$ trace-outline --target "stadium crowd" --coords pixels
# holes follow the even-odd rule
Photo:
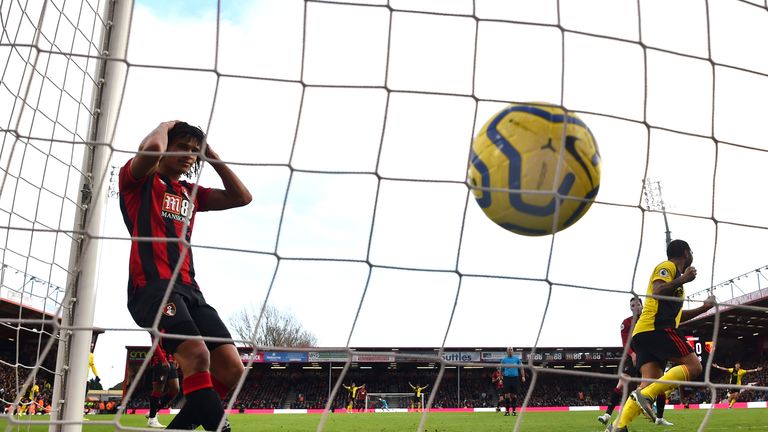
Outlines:
[[[45,362],[37,372],[35,379],[25,390],[21,396],[19,405],[15,409],[14,414],[42,414],[50,411],[51,407],[53,375],[48,371],[53,369],[50,362]],[[9,414],[18,395],[33,368],[22,363],[15,367],[17,361],[14,353],[0,353],[0,399],[3,405],[3,412]],[[18,358],[36,358],[30,353],[20,352]]]
[[[330,386],[335,384],[341,371],[334,369],[330,378],[327,371],[301,369],[301,365],[293,364],[284,369],[253,368],[232,406],[237,409],[321,409],[325,407]],[[607,405],[607,396],[615,385],[615,379],[602,379],[586,376],[563,375],[542,370],[538,375],[528,405],[533,407],[550,406],[584,406]],[[440,386],[434,396],[433,408],[496,407],[497,391],[489,378],[494,369],[489,368],[466,369],[446,369]],[[356,383],[359,387],[364,384],[368,393],[412,393],[410,383],[429,386],[425,401],[433,390],[438,369],[418,369],[412,366],[402,366],[396,369],[350,369],[344,379],[345,384]],[[26,365],[16,365],[16,353],[0,353],[0,396],[6,411],[11,407],[32,368]],[[35,381],[38,387],[33,398],[29,398],[30,387],[26,387],[22,402],[26,414],[30,405],[35,413],[43,413],[50,408],[52,394],[53,366],[48,362],[37,370]],[[685,386],[669,395],[669,403],[694,404],[711,402],[712,390],[703,386]],[[750,368],[762,367],[762,370],[748,374],[743,384],[755,383],[760,386],[768,386],[768,355],[757,356],[743,361]],[[144,379],[127,405],[128,410],[148,407],[150,384]],[[740,401],[768,401],[768,391],[745,390],[739,396]],[[333,409],[341,409],[347,405],[348,395],[344,387],[339,387],[332,405]],[[727,373],[712,368],[711,374],[712,382],[726,384]],[[527,382],[521,386],[521,403],[532,381],[529,370]],[[726,390],[722,388],[717,391],[717,403],[726,399]],[[364,408],[364,396],[360,396],[356,408]],[[734,360],[724,358],[721,364],[732,365]],[[182,398],[178,397],[170,406],[179,406]],[[615,373],[615,369],[605,369],[603,373]]]
[[[329,391],[328,373],[289,367],[288,369],[252,369],[232,407],[239,409],[321,409],[325,407]],[[533,407],[554,406],[586,406],[607,405],[607,396],[615,385],[615,379],[607,379],[550,373],[539,373],[528,405]],[[433,402],[435,408],[496,407],[497,393],[489,378],[494,369],[484,368],[480,369],[463,369],[459,380],[455,369],[447,369]],[[364,384],[368,393],[408,393],[412,391],[408,383],[434,384],[438,369],[401,368],[380,370],[351,369],[344,378],[345,383],[356,383],[358,387]],[[672,392],[668,403],[695,404],[711,402],[711,389],[700,386],[686,386],[681,395],[679,391]],[[768,358],[749,361],[750,367],[763,366],[763,371],[748,375],[746,382],[755,382],[764,387],[768,382]],[[768,391],[743,391],[739,401],[757,401],[768,400]],[[144,386],[129,404],[129,408],[146,408],[148,387]],[[340,387],[331,406],[335,409],[341,409],[346,406],[348,395],[344,388]],[[712,378],[715,383],[726,383],[726,374],[713,369]],[[527,393],[530,379],[521,388],[521,399]],[[356,408],[364,408],[364,397],[359,397]],[[338,376],[335,370],[329,384],[334,385]],[[719,401],[723,399],[725,391],[721,389],[718,394]],[[425,398],[429,397],[430,387]]]

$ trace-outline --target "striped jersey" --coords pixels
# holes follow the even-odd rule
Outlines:
[[[184,242],[172,240],[181,238],[185,224],[188,220],[189,226],[185,236],[185,241],[190,242],[196,211],[207,211],[206,203],[211,189],[199,186],[194,201],[192,197],[194,184],[183,181],[176,181],[156,172],[136,180],[130,172],[131,159],[120,170],[119,177],[120,207],[126,227],[133,238],[154,238],[169,239],[169,241],[132,241],[129,266],[128,299],[130,300],[136,291],[151,284],[166,283],[170,280],[176,266],[181,263],[180,271],[176,279],[176,283],[199,288],[196,282],[191,248],[185,250]]]
[[[620,329],[620,333],[622,342],[622,346],[626,346],[629,338],[630,340],[630,335],[632,334],[633,316],[623,319]],[[627,352],[627,355],[631,355],[634,351],[630,345]]]
[[[162,346],[158,345],[154,351],[152,357],[150,361],[150,366],[156,366],[164,364],[169,362],[168,356]]]

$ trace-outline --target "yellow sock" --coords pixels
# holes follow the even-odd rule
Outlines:
[[[685,381],[689,380],[689,372],[687,367],[683,365],[679,365],[670,369],[661,377],[659,381],[652,383],[641,390],[642,394],[652,399],[656,399],[658,395],[663,393],[678,386],[678,384],[673,384],[665,382],[670,380],[681,381]]]
[[[641,409],[637,403],[632,399],[628,398],[621,410],[621,412],[616,425],[619,428],[626,427],[630,423],[641,413]]]
[[[735,399],[731,399],[729,403],[729,407],[733,407],[733,406],[736,401]]]

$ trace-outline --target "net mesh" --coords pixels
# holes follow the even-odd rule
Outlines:
[[[250,6],[212,2],[183,10],[138,2],[133,10],[127,78],[113,150],[115,168],[132,158],[142,137],[160,121],[178,118],[203,127],[211,144],[252,190],[255,202],[243,209],[199,217],[193,244],[198,281],[223,318],[236,314],[244,300],[289,310],[317,335],[319,345],[348,353],[348,363],[334,381],[330,401],[336,397],[356,355],[366,355],[365,347],[405,346],[440,347],[427,360],[438,364],[432,387],[439,390],[446,368],[463,364],[443,358],[445,347],[505,346],[540,347],[572,346],[574,337],[583,337],[587,345],[617,345],[617,325],[629,312],[626,305],[632,294],[645,295],[648,274],[664,257],[665,231],[692,244],[699,274],[686,308],[696,307],[713,290],[721,301],[760,291],[763,259],[756,253],[766,241],[765,202],[755,193],[767,155],[763,129],[768,73],[765,57],[767,8],[765,1],[722,0],[668,4],[648,1],[474,2],[386,1],[331,2],[311,1],[263,2]],[[73,16],[88,15],[90,32],[77,30],[72,20],[50,13],[56,3],[46,3],[46,13],[22,12],[16,2],[3,2],[3,51],[9,63],[3,76],[4,141],[2,190],[6,222],[4,263],[56,286],[66,286],[68,248],[79,183],[84,120],[93,115],[84,101],[94,79],[86,73],[99,50],[90,42],[105,23],[82,5]],[[547,101],[577,113],[591,128],[600,146],[604,171],[598,200],[578,224],[551,237],[529,238],[506,233],[483,216],[465,181],[470,142],[485,121],[508,102]],[[109,339],[109,332],[135,330],[122,302],[105,293],[124,286],[128,244],[114,200],[107,221],[98,311],[97,324],[109,329],[102,345],[105,353],[132,341],[148,343],[145,331]],[[526,365],[530,379],[524,403],[529,404],[539,383],[567,375],[613,382],[619,375],[542,367],[531,358]],[[70,35],[63,57],[55,41],[31,30],[35,21]],[[649,181],[663,183],[665,208],[649,204],[644,194]],[[209,166],[197,180],[216,187],[218,178]],[[720,315],[713,315],[711,341],[721,336]],[[733,275],[754,276],[755,284],[739,284]],[[737,309],[765,312],[765,307],[735,305]],[[704,373],[708,392],[720,387]],[[54,91],[54,100],[39,96],[44,88]],[[248,383],[242,380],[234,393],[248,392]],[[515,431],[524,427],[525,415],[516,418]],[[41,67],[58,60],[67,67]],[[51,201],[58,207],[40,212]]]
[[[0,248],[2,267],[0,278],[0,296],[2,300],[2,393],[0,400],[6,414],[19,410],[43,412],[51,402],[53,382],[63,372],[56,365],[57,333],[61,318],[72,305],[65,301],[68,283],[76,271],[70,265],[71,248],[82,239],[77,227],[76,214],[84,207],[80,187],[93,174],[82,169],[84,156],[91,141],[90,125],[98,115],[93,102],[93,95],[98,83],[97,70],[101,37],[108,25],[102,11],[103,1],[64,2],[28,1],[1,1],[0,6],[0,55],[2,67],[0,74],[0,220]]]

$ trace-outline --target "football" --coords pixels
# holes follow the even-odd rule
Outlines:
[[[600,182],[601,160],[596,140],[587,125],[575,114],[555,105],[532,103],[528,104],[512,104],[494,115],[487,121],[472,142],[468,181],[477,202],[488,218],[500,226],[515,233],[530,236],[548,235],[573,225],[587,212],[597,195]]]

